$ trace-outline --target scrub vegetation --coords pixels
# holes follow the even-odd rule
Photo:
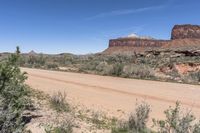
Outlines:
[[[192,53],[188,54],[188,52],[178,51],[173,51],[162,50],[158,51],[149,51],[142,53],[137,53],[130,55],[126,54],[120,55],[114,55],[96,54],[84,55],[62,54],[56,55],[34,54],[23,54],[20,64],[24,67],[37,68],[64,71],[87,73],[93,74],[114,76],[128,78],[144,79],[153,80],[166,81],[183,83],[196,84],[200,84],[200,57],[197,53]]]

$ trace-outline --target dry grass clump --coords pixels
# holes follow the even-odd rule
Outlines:
[[[46,133],[73,133],[73,129],[74,125],[73,126],[73,121],[69,119],[66,119],[62,122],[57,124],[59,125],[55,126],[51,125],[46,125],[45,130]]]
[[[56,92],[58,93],[56,93],[52,96],[51,96],[49,101],[50,103],[50,107],[59,112],[66,112],[70,111],[70,106],[66,101],[66,93]]]
[[[112,129],[112,133],[147,133],[151,131],[147,128],[147,123],[149,118],[149,114],[151,110],[149,105],[147,103],[143,102],[140,104],[136,104],[136,106],[135,111],[130,114],[129,119],[128,121],[120,121],[117,126]]]

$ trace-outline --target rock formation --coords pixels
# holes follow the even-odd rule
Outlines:
[[[148,37],[140,37],[136,35],[135,34],[127,37],[114,39],[109,40],[109,48],[104,51],[103,53],[109,54],[116,53],[124,53],[129,52],[127,53],[141,52],[152,49],[165,48],[174,48],[181,47],[196,46],[200,47],[200,26],[196,25],[191,25],[187,24],[189,25],[175,25],[172,30],[171,36],[171,40],[158,40]]]
[[[188,38],[193,39],[200,39],[200,26],[198,25],[175,25],[173,29],[172,30],[171,38],[172,40],[175,39],[184,39]]]
[[[27,54],[32,55],[36,55],[38,54],[34,51],[32,50]]]
[[[148,39],[132,38],[122,38],[118,39],[113,39],[109,41],[109,47],[122,46],[126,46],[141,47],[160,47],[164,45],[170,41],[166,40],[154,40]]]

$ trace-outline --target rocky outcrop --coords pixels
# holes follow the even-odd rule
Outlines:
[[[170,42],[166,40],[157,40],[147,39],[131,38],[120,38],[118,39],[113,39],[109,41],[109,47],[122,46],[126,46],[141,47],[160,47],[167,44],[168,43]]]
[[[38,54],[34,51],[32,50],[27,54],[32,55],[36,55]]]
[[[192,48],[200,47],[200,26],[196,25],[175,25],[172,30],[171,36],[171,40],[158,40],[151,38],[142,37],[135,35],[136,34],[123,38],[111,39],[109,42],[109,48],[104,51],[104,53],[112,54],[113,53],[124,53],[129,52],[127,53],[141,52],[146,51],[152,49],[168,48],[175,49],[179,48],[182,49]]]
[[[171,37],[172,41],[174,39],[185,39],[187,38],[194,39],[192,38],[196,39],[200,39],[200,26],[198,25],[191,25],[187,24],[189,25],[175,25],[172,30]]]

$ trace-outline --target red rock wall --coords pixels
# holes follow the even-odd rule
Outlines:
[[[200,40],[200,26],[196,25],[175,25],[173,29],[172,30],[171,36],[171,40],[157,40],[149,39],[131,38],[125,38],[113,39],[109,41],[109,48],[118,47],[134,47],[137,49],[142,49],[144,50],[149,48],[169,47],[169,46],[171,47],[179,44],[180,43],[185,46],[185,45],[196,44],[200,44],[198,43]]]
[[[109,47],[121,46],[125,46],[140,47],[162,47],[162,46],[167,44],[170,42],[166,40],[152,40],[144,39],[128,38],[122,38],[120,39],[113,39],[109,41]]]
[[[171,37],[171,39],[187,39],[185,38],[194,39],[200,39],[200,26],[198,25],[175,25],[172,30]]]

